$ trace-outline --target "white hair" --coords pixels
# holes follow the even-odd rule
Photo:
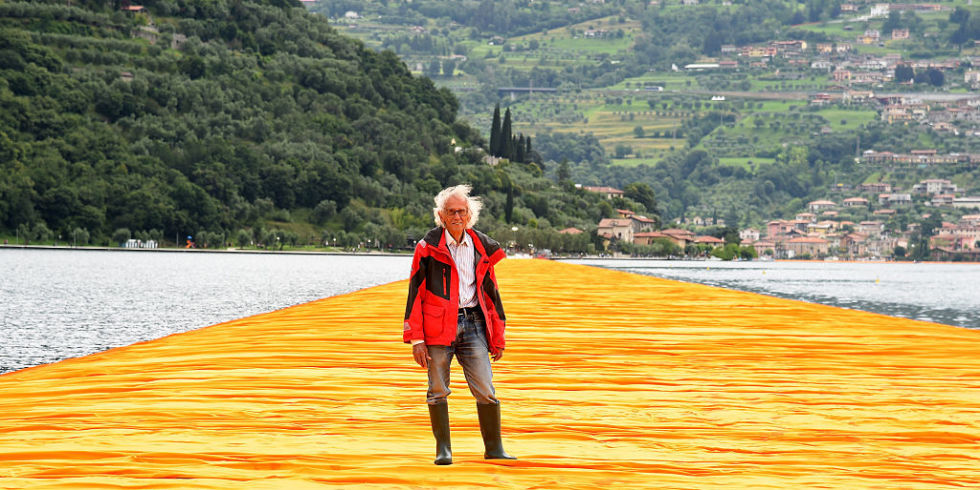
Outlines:
[[[466,201],[469,212],[469,220],[466,226],[467,229],[471,228],[477,223],[482,206],[482,201],[477,197],[471,197],[469,194],[472,188],[470,185],[462,184],[444,189],[435,196],[434,201],[436,205],[433,209],[434,220],[437,226],[446,227],[438,213],[444,209],[445,204],[451,196],[458,196]]]

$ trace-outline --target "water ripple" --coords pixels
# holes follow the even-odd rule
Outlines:
[[[136,252],[0,249],[0,373],[83,355],[185,331],[397,280],[408,277],[410,257]]]
[[[980,318],[974,313],[980,310],[980,296],[975,287],[980,283],[980,264],[897,263],[783,262],[729,262],[633,260],[577,260],[573,263],[598,266],[690,282],[890,315],[971,328],[980,328]]]

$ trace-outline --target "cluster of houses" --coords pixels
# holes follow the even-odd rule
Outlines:
[[[980,154],[974,153],[958,153],[940,154],[934,149],[927,150],[912,150],[908,153],[896,153],[887,151],[881,152],[870,150],[863,152],[860,162],[871,165],[895,168],[900,167],[921,167],[951,165],[959,165],[976,166],[980,165]]]
[[[914,123],[923,126],[928,126],[937,131],[948,132],[959,135],[961,130],[969,132],[968,128],[980,128],[980,99],[975,98],[926,103],[919,99],[897,97],[899,98],[881,97],[875,99],[881,108],[880,112],[882,121],[889,123],[904,124]],[[980,83],[980,72],[976,72],[978,83]]]
[[[915,184],[909,192],[896,192],[888,183],[867,183],[860,186],[860,191],[877,196],[877,209],[872,212],[872,219],[857,222],[838,219],[839,210],[851,208],[866,210],[873,204],[865,197],[849,197],[839,203],[828,200],[818,200],[807,203],[808,212],[800,213],[792,220],[775,220],[768,222],[765,237],[760,239],[755,230],[748,229],[741,232],[744,245],[747,240],[757,249],[769,249],[776,258],[789,258],[807,255],[813,257],[837,256],[851,259],[860,258],[879,258],[890,256],[897,246],[908,249],[910,235],[917,231],[918,223],[911,223],[907,230],[891,233],[885,232],[885,222],[902,208],[912,205],[913,195],[930,197],[928,203],[934,206],[954,206],[960,208],[980,208],[980,197],[968,197],[956,198],[957,186],[946,179],[928,179]],[[934,236],[930,245],[934,251],[953,259],[957,255],[975,259],[980,255],[980,214],[965,215],[958,223],[943,222],[941,230]]]
[[[915,73],[931,69],[947,72],[959,68],[961,61],[957,59],[933,60],[903,60],[901,53],[871,54],[860,54],[850,42],[809,43],[803,40],[772,41],[762,44],[742,46],[722,45],[720,59],[716,62],[685,65],[688,70],[723,69],[734,69],[743,66],[765,68],[778,58],[785,59],[788,65],[830,73],[833,81],[842,89],[863,85],[875,85],[895,80],[895,69],[900,66],[911,67]],[[963,82],[971,86],[980,86],[980,71],[966,70]],[[896,29],[892,34],[892,39],[908,39],[908,29]],[[868,30],[861,39],[876,39],[880,37],[878,31]],[[970,58],[972,66],[978,66],[980,60]]]
[[[605,240],[606,245],[618,242],[640,245],[649,245],[658,239],[667,239],[682,249],[686,248],[690,244],[706,244],[714,246],[724,245],[724,241],[713,236],[697,235],[688,230],[675,228],[671,229],[655,230],[656,221],[645,216],[637,214],[629,210],[617,209],[618,217],[602,219],[598,224],[597,235]],[[584,186],[583,189],[600,194],[606,198],[623,197],[624,191],[609,186]],[[572,228],[560,231],[562,233],[581,233],[581,230]]]
[[[825,219],[821,220],[813,213],[800,213],[792,220],[775,220],[768,222],[766,236],[759,238],[760,233],[752,228],[740,231],[743,245],[751,245],[763,254],[771,255],[777,258],[812,257],[834,257],[850,259],[872,258],[877,259],[892,256],[897,246],[908,250],[910,243],[910,235],[918,230],[918,223],[911,223],[908,230],[894,233],[886,232],[883,220],[869,220],[858,223]],[[934,256],[943,259],[964,258],[974,260],[980,259],[980,214],[964,215],[957,223],[943,222],[941,227],[931,239],[930,246]],[[832,201],[814,201],[811,205],[820,206]]]
[[[903,65],[912,68],[916,74],[933,68],[945,73],[960,68],[960,59],[929,60],[925,59],[903,60],[901,53],[873,54],[861,54],[860,46],[883,46],[886,41],[910,41],[914,37],[908,28],[894,28],[885,33],[872,28],[856,34],[852,37],[832,42],[821,42],[811,43],[804,40],[784,40],[740,46],[732,45],[721,45],[719,58],[712,62],[700,62],[684,66],[689,70],[752,68],[766,68],[779,58],[786,65],[831,73],[834,82],[843,92],[854,86],[873,86],[894,80],[896,68]],[[872,18],[887,17],[891,11],[932,12],[950,10],[951,7],[938,4],[915,4],[885,3],[871,4],[843,3],[840,11],[845,14],[865,14]],[[980,70],[966,70],[963,81],[966,85],[976,88],[980,87]],[[980,59],[969,59],[972,66],[980,66]],[[852,30],[851,24],[844,24],[844,30]]]
[[[725,241],[716,237],[707,235],[698,235],[688,230],[676,228],[655,230],[656,221],[644,216],[635,214],[631,211],[618,209],[619,218],[604,218],[598,223],[597,235],[605,239],[607,245],[611,243],[622,242],[638,245],[649,245],[658,239],[666,239],[678,246],[682,250],[691,244],[704,244],[712,246],[723,246]]]
[[[888,183],[867,183],[860,186],[860,191],[877,196],[877,209],[871,213],[872,219],[858,222],[837,219],[840,209],[854,208],[868,210],[872,204],[866,197],[848,197],[840,203],[828,200],[819,200],[808,203],[806,212],[798,214],[794,220],[775,220],[768,222],[765,237],[760,239],[755,230],[748,229],[741,232],[742,240],[751,242],[756,249],[764,248],[771,249],[773,255],[782,259],[807,255],[813,257],[835,256],[849,258],[879,258],[891,255],[897,246],[908,249],[910,235],[917,231],[918,224],[911,223],[908,230],[892,233],[885,232],[885,222],[902,208],[912,205],[914,195],[928,197],[932,206],[953,206],[961,208],[980,208],[980,197],[968,197],[956,198],[957,186],[946,179],[928,179],[915,184],[909,192],[898,192]],[[980,253],[980,215],[965,215],[958,223],[942,223],[942,230],[933,237],[931,245],[933,250],[948,256],[964,255],[975,259]]]
[[[957,223],[943,222],[941,227],[931,240],[931,244],[933,255],[940,259],[947,259],[966,258],[976,262],[980,257],[980,214],[964,215]]]
[[[877,205],[869,219],[857,222],[840,219],[840,210],[869,211],[873,203],[866,198],[857,196],[844,199],[839,203],[831,200],[818,200],[808,203],[806,212],[799,213],[791,220],[769,220],[764,231],[748,228],[740,231],[741,245],[753,247],[759,256],[782,259],[835,257],[848,259],[881,258],[892,256],[897,246],[908,250],[911,235],[918,231],[919,223],[910,223],[907,230],[888,232],[885,225],[889,218],[913,203],[913,195],[929,196],[933,205],[980,209],[980,197],[946,198],[958,191],[957,186],[945,179],[927,179],[913,186],[910,192],[896,192],[888,183],[867,183],[860,186],[861,192],[877,196]],[[683,249],[690,245],[724,246],[724,240],[712,236],[698,235],[691,231],[678,228],[655,230],[656,221],[628,210],[617,210],[619,217],[602,219],[598,225],[597,235],[606,240],[607,245],[618,242],[647,246],[658,239],[667,239]],[[944,222],[929,243],[934,254],[947,259],[966,258],[974,260],[980,259],[980,214],[966,214],[957,223]],[[623,191],[609,187],[583,187],[609,199],[623,196]],[[582,232],[570,229],[562,233]]]

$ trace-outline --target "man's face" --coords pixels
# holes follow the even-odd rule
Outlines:
[[[454,237],[458,237],[465,229],[470,219],[469,211],[466,200],[458,196],[453,195],[449,198],[439,213],[440,217],[446,228]]]

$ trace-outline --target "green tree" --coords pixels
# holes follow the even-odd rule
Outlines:
[[[432,78],[437,78],[441,71],[441,65],[438,59],[434,58],[428,63],[422,73],[427,77]]]
[[[509,159],[513,159],[514,155],[514,144],[512,130],[511,112],[508,107],[505,112],[499,137],[500,143],[500,152],[497,156]]]
[[[112,242],[119,245],[125,244],[129,240],[132,238],[131,231],[127,228],[118,228],[113,232],[112,237]]]
[[[499,107],[499,103],[496,104],[493,112],[492,123],[490,133],[490,146],[489,151],[492,156],[499,156],[501,153],[500,145],[501,137],[501,119]]]
[[[960,24],[964,24],[969,21],[970,17],[970,11],[962,6],[958,6],[950,13],[949,20],[951,23]]]
[[[313,219],[314,223],[322,225],[337,214],[337,207],[336,202],[327,199],[319,202],[313,211]]]
[[[634,182],[624,187],[624,196],[637,202],[643,205],[649,213],[657,214],[657,201],[653,189],[647,184],[643,182]]]
[[[82,246],[88,244],[90,240],[90,234],[86,228],[75,227],[72,231],[70,239],[72,240],[72,246]]]
[[[560,163],[557,172],[557,177],[559,182],[563,182],[570,181],[571,177],[571,171],[570,173],[569,163],[567,159],[563,159]]]
[[[454,74],[456,67],[456,60],[451,58],[442,61],[442,66],[443,76],[447,78],[451,78]]]
[[[902,16],[901,11],[897,10],[891,10],[889,13],[887,18],[883,25],[881,30],[882,34],[890,34],[894,29],[902,28]]]
[[[515,143],[513,145],[515,149],[515,152],[513,156],[514,161],[522,163],[526,163],[525,154],[526,143],[523,134],[519,133]]]
[[[896,82],[907,82],[913,80],[915,76],[914,70],[911,66],[903,64],[898,64],[895,69],[895,73],[894,77]]]

